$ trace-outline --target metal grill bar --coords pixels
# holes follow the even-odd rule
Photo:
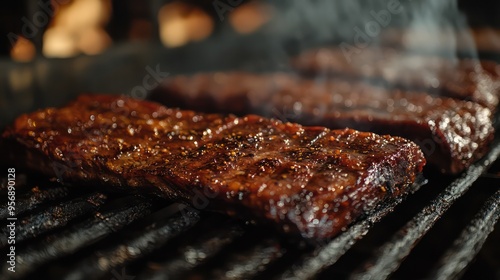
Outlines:
[[[44,203],[58,200],[68,196],[69,192],[68,187],[55,184],[49,188],[41,190],[39,187],[34,187],[28,192],[24,194],[17,197],[16,202],[16,214],[20,215],[28,211],[30,211]],[[0,206],[0,219],[4,219],[8,217],[8,211],[6,203]]]
[[[201,219],[197,211],[186,210],[182,213],[176,213],[173,217],[161,219],[156,219],[161,222],[152,225],[145,229],[141,229],[133,234],[133,236],[124,242],[117,244],[113,244],[111,249],[97,251],[77,264],[76,269],[64,277],[64,279],[97,279],[103,276],[108,272],[115,268],[130,262],[138,258],[146,256],[157,248],[162,246],[174,237],[196,224]]]
[[[237,238],[243,235],[244,231],[239,224],[234,224],[210,232],[200,237],[186,245],[179,247],[176,251],[180,253],[181,256],[176,256],[154,266],[162,267],[160,270],[148,271],[137,277],[140,279],[156,279],[160,280],[165,279],[174,279],[179,278],[185,273],[197,266],[201,264],[206,260],[212,258],[224,248],[231,243]]]
[[[392,239],[381,247],[376,255],[361,266],[351,278],[354,279],[385,279],[396,270],[404,259],[418,242],[451,205],[468,190],[473,183],[477,180],[498,157],[500,153],[500,141],[497,140],[492,146],[492,150],[487,156],[477,163],[473,165],[459,178],[453,182],[435,199],[394,235]]]
[[[311,253],[305,255],[294,265],[290,269],[286,270],[279,276],[276,278],[283,279],[307,279],[311,278],[328,267],[332,265],[348,250],[354,245],[357,240],[362,238],[366,234],[373,224],[389,213],[393,211],[394,207],[400,203],[403,200],[400,198],[392,203],[384,206],[374,212],[365,219],[349,227],[346,231],[324,246],[319,247]]]
[[[54,184],[42,189],[38,187],[33,188],[26,194],[17,201],[16,211],[19,215],[25,212],[30,211],[43,204],[59,200],[67,197],[70,193],[69,187],[60,185]]]
[[[265,238],[249,248],[230,253],[225,256],[225,262],[221,264],[218,268],[212,269],[208,273],[193,273],[186,278],[193,279],[206,277],[210,279],[251,279],[255,277],[274,261],[278,260],[285,252],[284,248],[282,248],[277,240],[273,238]]]
[[[123,207],[106,212],[97,212],[94,217],[81,223],[76,224],[68,229],[48,237],[44,241],[32,246],[18,249],[16,273],[13,275],[9,273],[8,277],[23,277],[48,261],[70,254],[78,249],[88,245],[107,235],[120,229],[134,221],[150,213],[150,209],[152,205],[150,201],[143,198],[135,197],[125,197],[126,202]],[[2,268],[2,272],[8,271],[5,263]]]
[[[63,227],[70,221],[94,211],[106,201],[106,196],[100,193],[96,193],[85,197],[78,198],[55,205],[40,212],[35,212],[19,220],[16,230],[18,233],[16,236],[16,243],[19,243],[30,237],[36,237],[50,230]],[[0,237],[1,241],[7,240],[7,233],[3,231]]]
[[[434,272],[431,279],[457,279],[461,274],[465,268],[473,259],[477,254],[489,235],[494,229],[496,223],[500,216],[500,188],[485,204],[469,225],[463,230],[459,238],[454,241],[453,245],[443,256],[438,263],[438,268]]]

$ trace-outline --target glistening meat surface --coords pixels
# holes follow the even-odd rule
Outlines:
[[[182,198],[189,203],[199,191],[210,192],[209,209],[266,220],[288,232],[297,232],[308,238],[327,238],[337,234],[362,215],[371,211],[380,204],[400,197],[411,191],[412,184],[426,162],[417,145],[405,139],[352,130],[331,130],[321,127],[306,127],[252,115],[241,117],[199,113],[166,108],[155,103],[114,96],[96,96],[84,95],[65,107],[58,109],[50,108],[22,116],[2,135],[5,139],[22,146],[26,152],[25,162],[29,167],[53,175],[54,162],[69,167],[62,175],[65,180],[76,182],[89,181],[115,186],[130,187],[154,187],[165,197]]]
[[[412,140],[421,146],[429,163],[446,173],[457,173],[465,169],[487,152],[494,135],[491,110],[473,102],[435,96],[424,92],[404,90],[392,90],[360,82],[350,82],[331,78],[311,80],[282,73],[268,74],[255,74],[240,72],[217,72],[215,73],[203,73],[190,76],[177,76],[166,79],[164,83],[153,92],[151,98],[169,106],[177,106],[188,109],[223,112],[241,115],[252,113],[284,119],[307,125],[318,125],[336,129],[348,127],[364,131],[401,136]]]

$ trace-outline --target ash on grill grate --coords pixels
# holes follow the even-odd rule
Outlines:
[[[53,202],[62,201],[66,201],[72,198],[79,198],[95,190],[95,187],[90,186],[83,188],[73,188],[60,184],[56,182],[52,182],[36,174],[30,174],[28,177],[26,173],[16,173],[16,203],[15,212],[18,217],[27,212],[32,213],[34,210]],[[5,219],[8,215],[6,199],[8,194],[5,191],[0,191],[0,197],[2,202],[0,206],[0,219]],[[2,182],[2,186],[7,186],[6,181]]]
[[[45,189],[38,187],[31,188],[28,192],[18,195],[16,199],[16,211],[17,215],[23,214],[25,212],[32,210],[45,203],[58,200],[68,196],[69,192],[68,187],[59,185],[52,185]],[[7,204],[5,203],[0,206],[0,219],[5,219],[8,215]],[[16,191],[18,186],[16,185]]]
[[[106,201],[106,195],[99,193],[96,193],[82,197],[73,199],[69,201],[60,203],[56,205],[47,207],[48,208],[41,211],[35,211],[25,217],[18,219],[18,225],[16,228],[16,243],[18,244],[25,240],[25,239],[37,237],[44,233],[64,226],[69,222],[77,218],[93,212]],[[3,230],[0,234],[0,240],[2,240],[2,245],[4,247],[3,240],[7,240],[8,233]]]

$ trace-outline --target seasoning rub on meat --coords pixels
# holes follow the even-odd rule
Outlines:
[[[28,167],[53,175],[53,163],[69,167],[62,175],[64,180],[76,182],[89,181],[111,186],[134,187],[155,187],[161,195],[171,198],[181,198],[190,203],[197,190],[208,188],[210,195],[209,209],[268,221],[287,232],[295,232],[309,238],[327,238],[338,234],[359,217],[380,205],[409,193],[416,178],[425,164],[424,156],[416,144],[402,138],[357,131],[350,129],[332,130],[322,127],[307,127],[252,115],[237,117],[230,115],[206,114],[167,108],[156,103],[115,96],[97,95],[83,95],[69,105],[57,109],[51,108],[20,116],[3,134],[4,139],[22,147],[25,151],[24,160]]]

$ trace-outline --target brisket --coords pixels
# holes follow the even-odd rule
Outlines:
[[[329,78],[325,80],[309,80],[282,73],[268,74],[255,74],[236,72],[227,73],[211,73],[171,77],[151,93],[151,98],[167,105],[202,111],[216,111],[240,115],[255,113],[269,117],[274,117],[307,125],[319,125],[334,129],[349,127],[355,129],[405,137],[420,145],[429,163],[445,173],[459,173],[485,154],[494,135],[491,110],[481,105],[471,102],[435,96],[422,92],[395,89],[391,90],[361,82],[350,82]]]
[[[474,59],[449,59],[433,55],[426,55],[399,51],[389,48],[369,48],[363,49],[358,52],[346,52],[339,48],[322,48],[304,52],[292,60],[293,67],[304,73],[311,74],[317,76],[322,74],[339,76],[356,79],[363,79],[373,82],[382,84],[387,87],[420,90],[439,95],[465,100],[475,101],[493,110],[497,107],[500,95],[500,82],[497,71],[496,64],[490,61],[480,62]]]
[[[63,108],[51,108],[20,116],[3,134],[4,140],[23,147],[25,155],[15,155],[30,168],[52,175],[57,175],[66,182],[97,182],[107,186],[124,187],[153,187],[162,195],[171,198],[181,198],[198,207],[200,194],[211,202],[205,207],[212,210],[222,211],[232,215],[246,216],[270,222],[285,231],[299,233],[306,238],[327,238],[338,234],[354,221],[383,203],[398,199],[411,191],[416,177],[422,170],[425,160],[418,146],[406,139],[347,129],[334,131],[323,127],[307,127],[251,115],[240,118],[232,115],[206,114],[167,108],[156,103],[115,96],[85,95]],[[56,172],[55,166],[65,166],[64,172]]]

